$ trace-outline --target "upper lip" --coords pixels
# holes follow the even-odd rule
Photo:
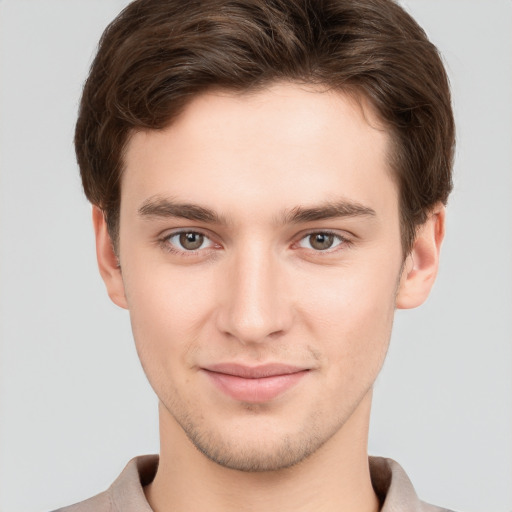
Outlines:
[[[207,366],[203,368],[204,370],[249,379],[255,379],[282,375],[286,375],[308,370],[310,368],[299,367],[292,365],[277,363],[270,363],[261,365],[253,366],[236,363],[221,363]]]

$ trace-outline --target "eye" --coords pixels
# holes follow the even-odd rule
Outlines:
[[[213,246],[213,242],[208,237],[201,233],[193,231],[184,231],[166,236],[164,240],[173,250],[189,252],[208,248]]]
[[[327,232],[317,232],[315,233],[311,233],[306,236],[299,241],[298,245],[303,248],[312,249],[316,251],[326,251],[340,245],[347,241],[339,235]]]

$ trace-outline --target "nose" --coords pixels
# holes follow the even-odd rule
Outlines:
[[[282,262],[269,250],[254,248],[247,250],[233,257],[222,284],[223,290],[221,294],[223,298],[217,317],[218,327],[224,334],[235,338],[244,345],[261,343],[275,339],[286,333],[290,328],[292,322],[293,310],[289,294],[287,298],[286,279]]]

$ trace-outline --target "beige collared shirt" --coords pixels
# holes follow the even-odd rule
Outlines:
[[[127,465],[121,474],[107,490],[96,496],[82,502],[60,509],[54,512],[153,512],[144,495],[143,487],[151,482],[155,476],[158,463],[158,455],[147,455],[134,458]],[[370,457],[370,470],[373,487],[382,504],[380,512],[449,512],[448,510],[427,504],[419,500],[409,479],[400,465],[391,459],[376,457]]]

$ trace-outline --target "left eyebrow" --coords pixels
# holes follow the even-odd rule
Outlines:
[[[376,213],[374,209],[360,204],[356,202],[342,200],[335,202],[329,202],[316,206],[306,208],[299,206],[292,209],[284,213],[284,223],[302,223],[342,217],[375,217]]]

